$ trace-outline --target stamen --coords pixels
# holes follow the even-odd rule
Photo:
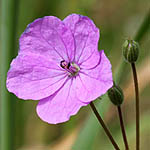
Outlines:
[[[69,61],[67,68],[68,68],[68,70],[71,65]]]
[[[60,63],[60,66],[65,69],[65,67],[66,69],[68,65],[66,61],[64,60],[63,59]]]
[[[64,60],[63,59],[60,63],[60,66],[64,69],[69,73],[69,76],[76,76],[78,73],[80,69],[78,65],[73,62],[72,63],[68,62],[67,62]]]

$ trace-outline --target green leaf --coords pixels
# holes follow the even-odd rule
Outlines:
[[[1,79],[0,86],[0,98],[1,102],[0,109],[0,148],[2,150],[12,150],[14,149],[13,144],[14,146],[14,133],[13,135],[14,127],[14,106],[15,102],[13,99],[14,97],[10,94],[8,92],[6,88],[6,79],[7,73],[11,59],[14,57],[15,49],[16,29],[18,1],[16,0],[2,0],[1,3],[1,14],[2,12],[1,21],[1,52],[0,65],[1,63],[0,70],[0,81]]]

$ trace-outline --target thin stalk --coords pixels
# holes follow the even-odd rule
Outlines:
[[[134,81],[135,91],[136,105],[136,150],[139,150],[140,148],[140,115],[139,100],[139,94],[138,81],[137,76],[135,63],[131,63],[132,70],[133,74]]]
[[[0,110],[0,149],[3,150],[14,150],[14,133],[13,135],[14,129],[14,116],[15,118],[14,111],[14,105],[15,101],[13,99],[11,94],[9,94],[6,88],[6,79],[7,73],[11,59],[14,57],[15,48],[16,22],[16,13],[18,4],[17,6],[17,0],[2,0],[1,3],[1,15],[2,13],[1,20],[1,53],[0,58],[0,81],[1,79],[0,88],[0,101],[1,99]]]
[[[110,132],[106,126],[103,120],[97,110],[93,102],[91,102],[90,105],[93,111],[99,122],[103,128],[106,134],[110,140],[112,144],[116,150],[120,150],[118,146],[112,136]]]
[[[117,106],[119,117],[120,124],[123,138],[124,143],[125,147],[126,150],[129,150],[129,148],[126,135],[124,124],[122,115],[121,106]]]

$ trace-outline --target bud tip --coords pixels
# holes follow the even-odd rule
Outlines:
[[[127,61],[131,63],[133,63],[137,60],[139,53],[139,44],[133,40],[125,40],[124,44],[123,45],[123,54],[126,60]]]

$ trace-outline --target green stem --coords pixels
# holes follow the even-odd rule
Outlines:
[[[92,109],[100,124],[103,128],[105,132],[112,144],[116,150],[120,150],[118,146],[112,136],[110,132],[106,126],[103,120],[97,110],[93,102],[91,102],[90,105]]]
[[[122,133],[124,143],[125,147],[126,150],[129,150],[128,142],[127,139],[125,129],[122,115],[121,106],[118,106],[117,109],[118,109],[119,119]]]
[[[1,66],[0,70],[1,74],[0,94],[1,93],[0,97],[1,101],[0,110],[0,149],[3,150],[13,150],[14,148],[13,143],[14,145],[14,133],[13,135],[14,127],[14,114],[13,116],[14,110],[13,108],[15,100],[14,102],[12,99],[12,97],[8,92],[6,88],[6,79],[7,73],[9,66],[11,60],[14,55],[15,50],[15,46],[16,22],[16,16],[17,4],[17,0],[2,0],[1,3],[1,15],[2,13],[1,22],[1,57],[0,62]]]
[[[140,110],[139,103],[139,95],[138,82],[136,70],[135,63],[131,63],[131,64],[133,75],[134,80],[135,90],[136,104],[136,150],[139,150],[140,148],[140,112],[139,108]]]

